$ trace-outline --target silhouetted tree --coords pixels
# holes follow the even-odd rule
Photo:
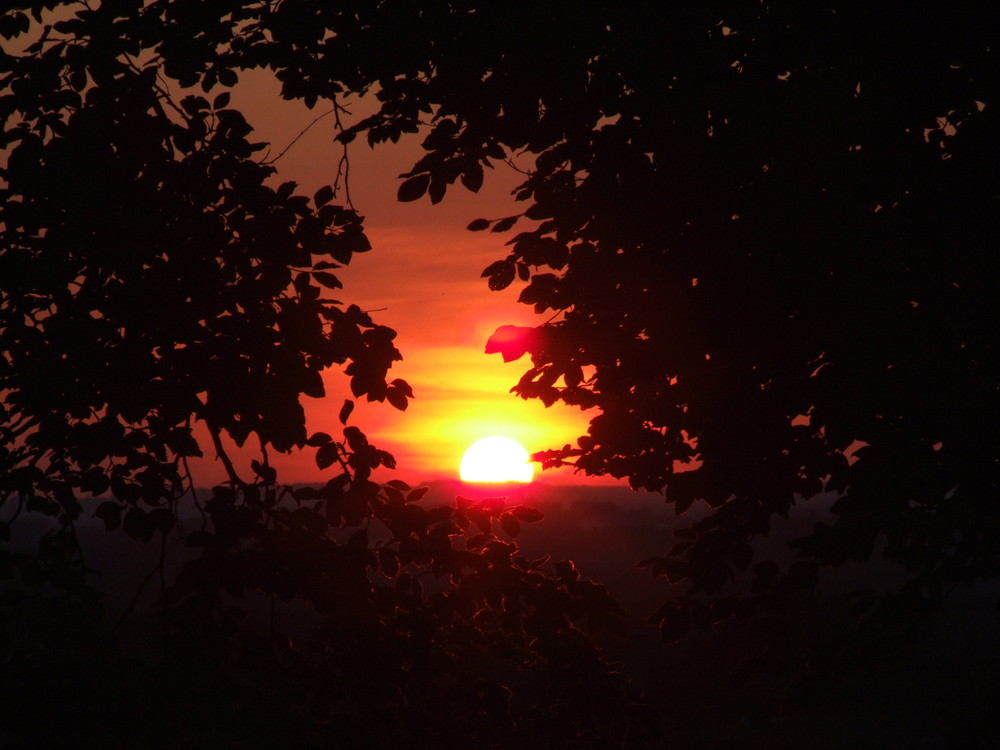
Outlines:
[[[507,232],[520,222],[508,255],[483,271],[493,290],[526,281],[520,300],[553,317],[537,328],[502,327],[486,346],[511,360],[530,354],[531,366],[513,390],[521,396],[595,409],[587,436],[541,455],[546,464],[627,478],[633,487],[662,491],[680,514],[701,500],[712,509],[649,566],[688,592],[657,612],[665,640],[679,639],[692,624],[724,619],[737,603],[727,595],[741,570],[753,577],[754,602],[781,602],[816,585],[819,567],[869,559],[879,538],[886,556],[913,575],[902,591],[861,597],[853,612],[875,614],[845,650],[884,649],[883,627],[908,612],[932,610],[950,587],[1000,573],[998,379],[995,337],[998,229],[996,12],[975,4],[900,9],[882,5],[719,2],[665,8],[654,19],[641,4],[518,2],[500,4],[327,7],[309,2],[287,12],[311,18],[295,39],[281,13],[262,19],[263,58],[278,70],[286,96],[329,97],[341,86],[378,92],[382,110],[340,135],[345,140],[363,132],[372,144],[426,127],[425,156],[403,175],[399,199],[438,202],[456,181],[476,191],[491,163],[512,159],[527,175],[514,195],[526,208],[510,216],[474,221],[469,229]],[[789,566],[754,558],[752,545],[798,502],[836,492],[832,519],[795,544],[800,559]],[[362,48],[380,52],[359,62]]]
[[[341,286],[334,271],[370,246],[354,209],[333,203],[335,186],[324,186],[310,199],[289,182],[273,187],[274,172],[241,112],[227,106],[238,70],[273,49],[260,23],[281,25],[291,5],[137,1],[94,3],[29,2],[0,15],[0,34],[9,41],[32,37],[22,52],[0,53],[0,116],[5,157],[0,186],[0,392],[4,397],[0,420],[0,707],[4,746],[255,747],[399,747],[468,742],[483,746],[598,747],[641,745],[654,728],[638,711],[626,680],[605,661],[593,637],[620,630],[622,612],[604,588],[581,577],[571,562],[526,561],[513,541],[522,524],[541,520],[537,510],[490,501],[431,507],[419,504],[424,491],[371,481],[372,471],[395,463],[350,423],[351,399],[339,411],[344,435],[307,434],[300,397],[324,397],[323,370],[342,365],[354,395],[405,409],[412,390],[387,374],[396,359],[395,332],[327,295]],[[121,648],[107,614],[79,527],[96,514],[110,536],[157,546],[158,624],[145,638],[147,657]],[[267,454],[308,448],[332,478],[320,487],[281,485]],[[189,463],[209,451],[224,465],[228,479],[204,494]],[[294,53],[309,20],[296,14],[276,54]],[[231,445],[259,445],[258,457],[245,467],[229,454]],[[143,559],[135,547],[121,564]]]
[[[515,197],[526,206],[510,216],[473,221],[469,229],[507,233],[520,223],[507,254],[483,272],[493,290],[521,281],[521,300],[553,316],[542,327],[500,329],[487,346],[510,360],[531,355],[531,367],[513,390],[525,397],[595,409],[588,435],[541,456],[546,464],[627,478],[636,487],[663,492],[680,514],[701,500],[711,509],[685,530],[666,555],[646,562],[686,591],[654,616],[668,642],[686,630],[787,600],[817,584],[820,566],[869,559],[880,539],[884,555],[913,574],[900,592],[859,597],[855,612],[871,615],[847,651],[883,648],[886,626],[906,612],[932,609],[951,586],[1000,572],[995,288],[997,279],[996,11],[961,2],[946,9],[840,3],[809,5],[733,1],[660,8],[657,17],[632,3],[112,3],[56,26],[34,55],[7,58],[9,169],[26,180],[11,195],[32,195],[35,203],[8,201],[6,222],[58,212],[21,230],[33,242],[60,242],[61,204],[30,183],[104,96],[118,97],[114,110],[160,123],[158,129],[117,126],[123,141],[110,143],[115,156],[147,138],[179,157],[165,163],[199,163],[202,142],[225,152],[227,109],[218,92],[235,83],[242,68],[273,69],[286,96],[314,105],[346,93],[375,93],[382,107],[338,135],[345,142],[363,134],[372,145],[425,129],[425,155],[403,175],[398,198],[438,203],[456,182],[477,191],[494,162],[512,161],[527,174]],[[797,543],[799,559],[790,565],[755,559],[753,546],[793,505],[836,492],[832,521]],[[229,422],[207,409],[185,411],[234,436],[256,433],[277,447],[300,446],[306,435],[253,410]],[[278,192],[269,201],[298,206],[293,224],[334,247],[355,219]],[[243,211],[224,202],[232,159],[198,172],[213,187],[190,204]],[[153,70],[195,91],[167,116]],[[371,378],[361,378],[358,394],[388,397],[384,342]],[[297,259],[299,298],[329,271]],[[369,374],[363,353],[337,347],[341,361]],[[151,168],[132,172],[182,200]],[[734,577],[752,578],[752,596],[732,597]],[[86,126],[100,145],[111,138],[107,122]],[[146,368],[162,368],[185,350],[150,358]],[[8,34],[26,23],[16,11],[2,20]],[[101,326],[102,316],[77,317],[81,325]],[[298,370],[312,372],[330,362],[310,360]],[[252,242],[237,226],[236,244]]]

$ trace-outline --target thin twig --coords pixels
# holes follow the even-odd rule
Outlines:
[[[341,178],[343,177],[343,183],[344,196],[346,203],[352,210],[356,210],[351,197],[350,192],[349,178],[350,174],[350,165],[348,147],[348,142],[342,142],[342,154],[338,164],[337,172],[333,188],[336,195],[341,187]],[[343,133],[345,129],[344,125],[341,119],[341,113],[350,114],[350,111],[342,105],[334,98],[333,102],[334,106],[335,123],[335,127],[339,133]]]
[[[205,511],[198,498],[194,483],[192,474],[188,464],[187,456],[182,456],[181,459],[188,485],[188,490],[191,494],[194,505],[201,515],[202,521],[202,530],[204,531],[207,526],[207,516]]]
[[[217,456],[223,464],[229,477],[230,483],[242,487],[246,486],[246,483],[238,476],[232,463],[222,445],[219,430],[209,423],[208,428],[213,441],[213,444],[216,450]]]
[[[342,182],[346,203],[352,210],[356,210],[350,195],[349,181],[350,165],[348,153],[348,144],[344,143],[342,146],[343,152],[339,161],[333,188],[335,194],[340,190],[341,184],[341,178],[344,177]]]
[[[265,159],[260,163],[268,166],[274,163],[284,156],[295,144],[299,140],[318,122],[331,114],[336,113],[336,107],[318,116],[297,135],[279,154],[272,159]]]
[[[166,83],[161,86],[160,84],[154,84],[153,89],[160,97],[154,97],[152,105],[158,115],[169,120],[160,103],[161,98],[179,115],[185,124],[190,124],[190,119],[183,109],[178,106],[173,100]],[[123,55],[129,68],[135,73],[141,75],[143,69],[127,54]],[[157,79],[162,80],[158,71]],[[156,69],[159,71],[159,64]]]
[[[506,156],[501,160],[515,171],[519,173],[528,177],[534,176],[535,172],[523,169],[516,164],[511,156]]]

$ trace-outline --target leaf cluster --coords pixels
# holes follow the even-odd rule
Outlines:
[[[371,146],[422,131],[424,155],[400,177],[399,200],[440,202],[456,182],[475,192],[497,162],[517,164],[526,177],[514,194],[523,211],[470,223],[473,231],[517,232],[483,275],[492,290],[522,283],[521,301],[552,317],[536,329],[504,327],[486,345],[509,361],[531,356],[516,394],[595,410],[586,436],[540,455],[546,465],[624,478],[634,487],[662,492],[678,513],[707,508],[650,567],[688,592],[654,617],[669,642],[693,624],[712,623],[740,577],[753,580],[747,602],[772,603],[816,584],[816,567],[868,560],[878,548],[913,576],[896,595],[860,596],[858,613],[882,613],[873,626],[931,608],[952,585],[997,575],[1000,392],[994,331],[998,233],[996,12],[970,2],[910,11],[904,25],[892,8],[835,2],[807,7],[730,1],[666,9],[659,24],[636,4],[531,2],[455,4],[212,3],[123,0],[53,23],[21,54],[0,53],[3,147],[0,279],[3,497],[73,522],[81,493],[112,491],[120,510],[105,505],[100,517],[142,540],[163,533],[184,480],[184,459],[201,451],[192,428],[203,421],[223,462],[222,436],[287,450],[308,444],[298,397],[323,395],[322,369],[344,365],[354,395],[406,407],[410,387],[385,378],[397,355],[391,333],[360,310],[322,296],[340,285],[333,271],[367,246],[357,213],[331,204],[332,187],[310,199],[268,182],[273,172],[226,94],[246,68],[268,68],[282,84],[282,95],[314,106],[348,92],[375,94],[380,109],[337,135],[344,144],[363,134]],[[800,560],[777,570],[754,556],[754,545],[799,503],[835,493],[830,520],[793,546]],[[477,519],[457,506],[430,544],[430,533],[394,538],[373,574],[407,565],[454,566],[444,543]],[[344,467],[348,495],[391,458],[346,429],[343,442],[313,436],[319,465]],[[7,11],[0,18],[5,39],[23,34],[55,1]],[[367,513],[357,497],[336,507],[325,523],[357,524]],[[273,481],[264,455],[249,484],[229,465],[231,493]],[[76,554],[66,525],[52,543],[52,571]],[[485,540],[464,553],[505,557],[503,541]],[[513,511],[489,522],[512,533],[523,519]],[[316,508],[299,517],[316,530]]]
[[[446,10],[420,18],[414,58],[393,70],[400,83],[379,94],[385,106],[356,129],[418,123],[422,112],[430,115],[424,157],[404,176],[399,198],[439,200],[458,178],[479,184],[469,170],[506,156],[530,165],[515,196],[526,208],[514,217],[474,220],[468,229],[507,231],[520,219],[534,223],[509,239],[510,253],[483,271],[492,290],[524,280],[521,301],[553,317],[534,331],[501,328],[486,346],[510,360],[530,353],[531,366],[513,390],[521,396],[595,409],[587,436],[543,455],[547,464],[626,478],[633,487],[661,491],[680,513],[701,502],[716,512],[691,528],[698,541],[675,554],[696,591],[716,595],[742,570],[745,552],[796,504],[830,491],[839,495],[831,521],[795,547],[804,560],[829,565],[869,558],[880,537],[887,557],[905,566],[931,600],[951,585],[998,573],[990,541],[1000,535],[996,510],[998,378],[993,329],[997,239],[996,51],[987,31],[996,13],[963,2],[944,13],[915,11],[902,35],[893,10],[836,3],[808,8],[727,2],[667,12],[670,20],[654,25],[640,7],[595,3],[567,14],[559,3],[532,4],[530,28],[518,22],[521,4]]]
[[[730,2],[664,10],[659,24],[636,4],[591,3],[582,8],[547,2],[438,8],[388,19],[371,6],[365,31],[324,15],[339,37],[323,50],[332,72],[356,38],[377,39],[404,19],[415,41],[383,58],[357,89],[378,85],[382,109],[351,130],[376,143],[425,127],[424,156],[402,176],[399,199],[440,201],[456,180],[478,190],[482,168],[507,160],[526,174],[514,197],[525,205],[520,214],[471,222],[469,230],[507,232],[522,222],[505,255],[483,270],[490,290],[522,283],[520,301],[552,317],[536,330],[500,329],[486,346],[509,361],[530,354],[530,366],[513,389],[519,396],[595,410],[586,436],[538,455],[546,466],[570,465],[587,474],[621,477],[637,488],[661,492],[680,514],[697,505],[710,510],[654,571],[686,587],[709,608],[752,568],[754,546],[801,503],[836,494],[830,519],[793,547],[802,565],[781,570],[776,580],[799,581],[803,570],[871,559],[877,548],[913,576],[909,589],[887,596],[911,614],[925,612],[953,586],[996,575],[998,434],[1000,384],[994,338],[998,190],[996,46],[988,35],[997,13],[970,1],[939,11],[915,8],[904,23],[893,9],[837,2],[809,7]],[[309,65],[292,63],[280,73],[315,91],[322,80]],[[704,621],[693,599],[683,601],[678,622]]]
[[[342,286],[334,271],[370,246],[356,211],[332,203],[333,188],[323,186],[310,201],[290,181],[273,187],[274,168],[261,160],[265,144],[252,142],[252,126],[230,105],[228,88],[209,99],[197,93],[172,94],[171,85],[205,91],[236,83],[218,52],[199,60],[218,41],[210,31],[190,49],[174,49],[176,23],[195,6],[153,4],[131,14],[126,6],[88,11],[49,25],[22,56],[4,56],[0,116],[8,156],[2,170],[0,331],[4,344],[0,386],[5,395],[2,465],[5,497],[44,495],[74,516],[72,493],[112,491],[118,501],[155,505],[177,495],[186,458],[203,455],[193,426],[203,423],[224,462],[223,437],[241,447],[253,434],[262,446],[285,452],[306,444],[301,397],[324,397],[323,370],[343,364],[353,393],[404,409],[413,392],[403,380],[385,381],[388,370],[400,358],[391,329],[375,324],[367,313],[326,296]],[[221,33],[227,41],[241,17],[234,13]]]
[[[240,746],[318,745],[333,731],[352,747],[404,745],[415,735],[503,747],[528,732],[540,746],[635,746],[643,730],[630,685],[604,658],[595,639],[622,630],[623,612],[604,588],[581,577],[571,562],[527,561],[514,540],[541,513],[498,500],[429,507],[404,483],[375,484],[371,472],[396,463],[350,422],[352,399],[341,408],[342,437],[307,432],[300,399],[325,397],[324,371],[341,367],[353,396],[405,409],[414,392],[404,380],[387,376],[399,356],[394,333],[357,307],[327,296],[342,288],[336,270],[369,247],[360,216],[326,185],[310,199],[277,175],[251,125],[229,102],[241,69],[275,67],[285,95],[314,104],[343,90],[378,86],[386,103],[394,86],[362,55],[319,80],[307,46],[322,43],[328,18],[343,26],[345,43],[408,20],[373,7],[351,14],[322,5],[123,1],[72,9],[53,20],[43,11],[72,3],[38,3],[0,15],[4,38],[37,32],[22,52],[0,54],[0,140],[7,153],[0,174],[0,394],[0,565],[1,705],[40,718],[56,701],[73,732],[124,743],[199,744],[220,736]],[[109,612],[84,530],[93,519],[135,560],[157,558],[124,613]],[[155,579],[156,625],[144,638],[156,659],[134,662],[110,628],[130,621]],[[280,485],[268,451],[310,450],[331,479],[316,488]],[[198,488],[189,460],[215,453],[228,478],[206,493]],[[414,127],[406,110],[379,129],[369,122],[373,143]],[[482,168],[466,164],[453,175],[474,191],[482,181]],[[229,454],[232,445],[260,448],[247,469]],[[32,730],[32,741],[66,742],[59,726]],[[435,178],[426,185],[433,198],[443,192]],[[32,531],[39,516],[48,524],[36,539]]]

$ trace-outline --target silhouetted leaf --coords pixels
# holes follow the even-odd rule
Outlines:
[[[122,520],[122,509],[119,503],[111,501],[107,501],[100,504],[95,511],[95,516],[99,518],[104,522],[105,530],[109,532],[113,531],[121,526]]]
[[[534,570],[540,569],[543,566],[551,559],[551,555],[547,554],[542,557],[531,561],[529,565],[529,569]]]
[[[323,271],[312,271],[312,277],[323,286],[332,289],[340,289],[343,285],[337,277],[330,273]]]
[[[315,460],[319,469],[326,469],[338,460],[338,448],[337,444],[333,442],[322,444],[317,450]]]
[[[297,293],[304,296],[304,295],[308,294],[310,288],[311,274],[307,272],[301,272],[296,274],[293,280],[293,285]]]
[[[181,107],[190,115],[197,115],[200,111],[209,109],[209,101],[203,97],[194,95],[185,96],[181,101]]]
[[[681,607],[671,607],[664,615],[660,622],[659,631],[661,640],[665,643],[670,644],[678,643],[688,632],[691,624],[690,617],[687,610]]]
[[[255,459],[251,461],[251,468],[264,484],[274,484],[277,478],[277,473],[274,467],[264,464],[263,464]]]
[[[511,509],[511,512],[519,521],[527,523],[532,523],[540,521],[545,518],[544,514],[536,509],[520,505]]]
[[[431,178],[430,174],[425,173],[410,178],[404,181],[400,186],[398,190],[397,199],[402,202],[411,202],[419,199],[427,191]]]
[[[676,584],[681,582],[689,575],[690,569],[690,565],[688,562],[676,560],[666,560],[663,564],[663,573],[669,582]]]
[[[519,534],[520,530],[520,524],[515,516],[511,513],[504,513],[500,518],[501,526],[507,535],[513,538]]]
[[[421,487],[413,490],[407,495],[406,500],[407,503],[417,503],[424,497],[429,490],[429,487]]]
[[[354,402],[346,398],[339,412],[338,417],[341,424],[346,424],[354,408]]]
[[[314,195],[313,203],[318,208],[327,204],[333,198],[334,194],[333,188],[329,185],[325,185],[318,189]]]
[[[399,573],[399,563],[398,558],[395,552],[388,549],[383,548],[378,551],[379,566],[385,576],[392,578]]]
[[[491,231],[498,233],[507,231],[514,226],[520,216],[515,215],[515,216],[506,217],[496,222],[492,227]]]
[[[386,385],[386,397],[390,404],[401,410],[405,410],[407,406],[407,399],[413,398],[413,390],[407,382],[401,378],[397,378]]]
[[[509,261],[497,261],[486,268],[481,275],[489,278],[488,284],[491,290],[496,291],[502,290],[511,284],[515,277],[515,265]]]
[[[27,15],[23,13],[17,13],[9,12],[0,18],[0,35],[5,39],[9,40],[16,37],[25,32],[30,28],[30,21]]]
[[[220,68],[218,71],[218,79],[221,84],[228,87],[234,87],[238,82],[238,76],[237,72],[229,68]]]
[[[525,327],[506,325],[499,328],[490,336],[485,347],[485,353],[489,354],[496,353],[501,353],[505,362],[513,361],[518,359],[528,352],[532,340],[534,329]]]
[[[442,179],[439,179],[437,175],[432,175],[431,181],[428,190],[428,194],[431,200],[432,204],[437,204],[443,199],[446,192],[447,186],[446,182]]]
[[[358,428],[354,426],[348,426],[344,428],[344,436],[350,448],[356,452],[368,446],[368,440],[364,433]]]
[[[147,543],[151,540],[156,530],[156,526],[153,520],[146,511],[138,507],[131,507],[125,514],[122,523],[122,527],[125,533],[132,538]]]
[[[563,560],[556,563],[555,567],[556,575],[561,581],[568,582],[579,580],[579,573],[574,563],[570,560]]]
[[[490,224],[489,220],[480,218],[472,221],[467,225],[467,230],[472,231],[481,231],[489,228]]]
[[[406,410],[408,403],[407,397],[405,393],[402,389],[391,385],[387,387],[386,393],[386,397],[390,404],[397,409],[402,410]]]
[[[483,169],[481,165],[477,164],[471,167],[464,172],[461,177],[461,182],[466,188],[472,192],[478,192],[482,186],[484,177]]]

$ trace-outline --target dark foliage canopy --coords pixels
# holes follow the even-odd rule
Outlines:
[[[299,397],[322,395],[321,369],[344,364],[356,395],[404,406],[410,388],[386,374],[397,357],[392,334],[358,309],[326,298],[337,267],[367,247],[359,217],[324,188],[310,201],[290,184],[275,189],[243,115],[228,107],[228,91],[248,67],[273,70],[286,97],[333,104],[345,93],[374,93],[381,109],[338,135],[375,145],[421,130],[426,154],[401,177],[399,200],[440,202],[456,183],[476,192],[493,165],[509,161],[525,172],[511,215],[474,221],[469,229],[511,234],[508,254],[483,271],[492,290],[522,283],[521,300],[552,317],[538,328],[501,328],[486,346],[509,360],[531,357],[516,394],[595,410],[587,436],[542,455],[543,463],[627,478],[633,487],[661,491],[681,514],[700,501],[710,507],[651,568],[687,590],[653,616],[670,642],[694,624],[722,620],[736,604],[727,587],[742,570],[754,578],[754,600],[773,602],[816,585],[819,566],[871,558],[876,542],[913,576],[901,593],[865,599],[877,614],[931,608],[950,585],[1000,573],[1000,451],[995,296],[998,274],[997,13],[971,3],[899,9],[876,3],[719,2],[666,5],[652,18],[642,3],[224,2],[116,0],[69,15],[22,55],[0,55],[4,128],[2,284],[3,494],[62,518],[64,534],[81,511],[79,494],[113,492],[100,517],[140,540],[173,531],[189,458],[201,451],[191,427],[202,421],[224,462],[223,436],[281,450],[315,446],[319,464],[344,468],[325,488],[283,493],[263,453],[249,482],[237,474],[205,504],[215,532],[193,543],[215,567],[198,578],[222,584],[227,560],[258,573],[245,586],[280,596],[274,560],[257,567],[243,556],[251,539],[257,554],[289,555],[288,535],[306,534],[324,560],[362,560],[337,592],[366,597],[370,614],[396,635],[460,638],[462,609],[413,592],[396,567],[401,559],[452,573],[458,587],[496,568],[552,602],[573,600],[568,569],[546,578],[492,536],[474,538],[465,558],[451,545],[473,519],[461,506],[440,511],[379,549],[362,535],[335,542],[332,531],[380,517],[393,530],[416,506],[369,481],[371,468],[392,462],[349,425],[342,440],[305,434]],[[786,568],[754,557],[752,544],[801,501],[836,492],[831,521],[797,544],[799,560]],[[0,17],[0,34],[16,39],[50,2],[28,2]],[[377,608],[384,591],[361,575],[367,566],[384,572],[406,625]],[[504,629],[535,621],[506,596],[494,608]],[[293,594],[323,607],[301,570]],[[562,610],[555,631],[569,639],[571,617]]]
[[[529,352],[533,365],[514,389],[523,396],[597,407],[599,413],[577,445],[547,453],[545,461],[628,478],[633,486],[663,491],[681,512],[700,499],[718,510],[655,566],[674,580],[691,579],[693,591],[717,592],[750,558],[748,543],[795,502],[826,490],[838,493],[834,523],[801,542],[803,560],[829,564],[868,559],[880,534],[886,538],[886,555],[919,576],[907,593],[912,603],[929,602],[954,582],[998,573],[998,389],[994,291],[998,277],[996,50],[983,12],[961,3],[942,15],[930,9],[901,13],[881,5],[709,3],[679,11],[660,25],[629,9],[581,15],[556,49],[541,25],[525,54],[556,61],[524,72],[481,39],[479,64],[462,70],[485,81],[477,99],[442,81],[438,129],[476,135],[494,117],[502,124],[488,130],[503,146],[535,156],[518,197],[529,204],[520,218],[536,221],[512,239],[510,255],[485,271],[496,288],[528,276],[520,301],[560,314],[540,329],[501,331],[490,345],[510,360]],[[414,172],[445,180],[444,148],[429,140],[430,153]],[[511,90],[538,102],[526,115]],[[815,576],[803,563],[795,576],[809,582]],[[460,156],[464,139],[456,135],[449,146]]]
[[[341,288],[336,270],[370,247],[354,208],[337,204],[334,184],[305,197],[292,182],[277,184],[263,144],[252,142],[252,125],[228,103],[242,68],[263,65],[271,55],[296,59],[307,18],[265,5],[189,2],[24,3],[0,15],[0,119],[5,157],[0,175],[0,395],[0,715],[4,740],[18,746],[78,745],[148,747],[327,747],[332,732],[347,747],[404,747],[429,741],[510,746],[514,732],[530,732],[540,747],[636,744],[652,730],[640,720],[628,683],[604,660],[594,638],[622,628],[622,610],[603,587],[581,577],[571,562],[526,561],[514,541],[522,525],[542,518],[536,510],[487,499],[432,507],[403,482],[374,483],[371,471],[395,463],[351,423],[352,400],[341,408],[342,437],[307,432],[300,399],[324,397],[323,370],[340,366],[354,396],[405,409],[412,389],[388,373],[396,359],[395,332],[330,295]],[[110,550],[123,550],[118,566],[151,566],[125,613],[104,609],[109,594],[93,564]],[[332,476],[322,487],[282,485],[267,456],[293,450],[314,450],[317,466]],[[154,580],[157,625],[141,636],[142,650],[123,652],[115,635]],[[199,489],[193,459],[215,453],[229,479],[207,492]],[[248,468],[230,457],[231,445],[260,447]],[[110,537],[94,546],[95,517]]]
[[[487,346],[510,360],[530,353],[531,367],[514,389],[521,396],[594,408],[597,414],[577,444],[543,454],[545,463],[627,478],[636,487],[662,491],[681,513],[699,500],[716,510],[654,567],[697,592],[718,593],[751,559],[750,542],[799,501],[829,490],[838,494],[833,521],[804,541],[792,580],[810,584],[816,565],[868,559],[878,537],[886,539],[886,555],[917,575],[906,595],[910,604],[930,603],[950,583],[998,573],[998,390],[994,291],[998,276],[996,51],[991,31],[997,15],[977,4],[901,10],[883,5],[720,2],[663,9],[657,19],[632,3],[551,3],[367,5],[333,9],[319,2],[293,6],[313,22],[294,39],[280,12],[263,20],[273,38],[250,54],[276,69],[286,95],[313,101],[349,89],[376,89],[382,110],[340,136],[366,135],[372,145],[426,125],[425,156],[403,175],[399,199],[439,201],[456,181],[475,191],[492,163],[510,158],[527,173],[515,196],[526,208],[511,216],[474,221],[469,229],[514,233],[509,254],[483,272],[494,290],[523,280],[522,301],[554,316],[538,329],[502,328]],[[404,28],[408,44],[385,44]]]

